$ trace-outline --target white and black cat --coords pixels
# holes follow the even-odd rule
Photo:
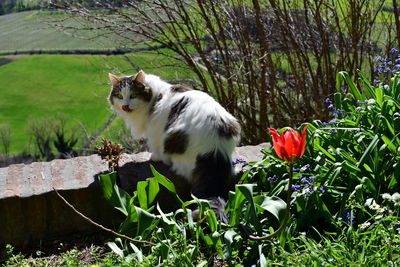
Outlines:
[[[152,154],[151,160],[160,161],[171,166],[173,171],[188,180],[191,185],[193,194],[200,198],[211,199],[217,197],[227,198],[228,186],[232,181],[233,169],[231,161],[231,155],[240,138],[240,126],[236,119],[211,97],[206,93],[188,88],[181,85],[172,85],[153,75],[146,74],[142,71],[132,76],[118,77],[112,74],[108,74],[112,85],[112,89],[109,99],[112,108],[118,115],[124,119],[134,138],[146,138],[149,149]]]

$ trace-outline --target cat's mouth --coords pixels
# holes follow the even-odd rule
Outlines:
[[[128,106],[130,105],[122,105],[122,110],[126,112],[132,112],[132,109]]]

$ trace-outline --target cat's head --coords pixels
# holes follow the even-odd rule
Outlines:
[[[113,108],[123,113],[130,113],[140,108],[149,103],[152,97],[152,93],[150,88],[145,86],[145,81],[146,75],[142,70],[136,74],[131,76],[127,76],[119,77],[113,74],[109,74],[109,78],[111,82],[112,88],[111,92],[109,96],[109,101]]]

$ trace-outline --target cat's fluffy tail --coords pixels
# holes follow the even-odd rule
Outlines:
[[[225,211],[225,201],[227,198],[229,189],[232,185],[233,177],[233,166],[230,157],[222,152],[217,150],[201,155],[199,155],[196,160],[196,165],[192,173],[193,177],[192,192],[196,197],[209,200],[211,207],[216,213],[217,217],[223,222],[227,222],[227,219]]]
[[[195,196],[199,198],[207,199],[215,197],[220,197],[227,199],[229,187],[232,185],[233,175],[233,168],[231,160],[229,156],[218,150],[199,155],[198,154],[196,161],[196,165],[193,171],[192,176],[193,185],[192,186],[192,191]]]

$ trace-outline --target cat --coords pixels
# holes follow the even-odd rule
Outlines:
[[[135,139],[146,138],[152,161],[161,161],[170,166],[175,173],[185,178],[191,185],[192,192],[196,197],[206,199],[227,198],[228,189],[232,182],[233,174],[233,169],[231,157],[233,151],[240,139],[241,128],[237,120],[218,103],[206,93],[180,85],[172,85],[162,80],[157,76],[141,71],[134,75],[121,77],[109,74],[112,89],[108,99],[114,112],[123,119]]]

